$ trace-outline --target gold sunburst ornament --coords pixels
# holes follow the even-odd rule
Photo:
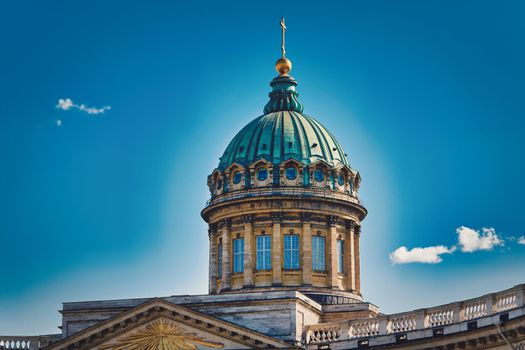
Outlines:
[[[112,344],[101,347],[101,349],[124,350],[197,350],[199,345],[211,348],[222,348],[225,346],[221,343],[209,342],[197,336],[193,333],[189,333],[176,324],[166,319],[162,318],[148,324],[142,329],[135,333],[117,340],[117,344]]]

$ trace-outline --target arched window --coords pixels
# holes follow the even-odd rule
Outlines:
[[[256,270],[269,270],[272,268],[271,259],[271,236],[261,235],[256,237]]]
[[[299,235],[289,234],[284,236],[284,269],[299,269]]]
[[[312,268],[314,271],[325,272],[325,237],[321,236],[312,236]]]
[[[322,170],[320,169],[316,169],[314,172],[314,179],[318,182],[322,182],[324,179],[324,174]]]
[[[236,171],[233,176],[233,183],[235,184],[239,184],[241,182],[242,176],[241,172],[240,171]]]
[[[268,170],[265,168],[258,168],[257,171],[257,178],[259,181],[263,181],[267,179],[268,175]]]
[[[243,237],[238,239],[234,239],[233,242],[233,272],[235,273],[239,273],[244,271],[244,241]]]
[[[285,173],[286,171],[286,178],[290,180],[293,180],[297,178],[297,169],[294,167],[287,167]]]
[[[344,241],[342,240],[337,240],[337,246],[338,266],[338,273],[344,273]]]

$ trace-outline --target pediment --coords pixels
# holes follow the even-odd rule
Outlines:
[[[178,305],[156,298],[99,323],[50,345],[46,350],[185,350],[208,349],[253,349],[274,348],[289,349],[290,345],[277,339],[259,333],[207,315],[183,306]]]

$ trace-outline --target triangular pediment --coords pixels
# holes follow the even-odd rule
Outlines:
[[[45,350],[181,350],[204,349],[256,349],[273,348],[288,349],[293,348],[288,344],[279,340],[210,316],[183,306],[177,305],[164,300],[155,298],[142,304],[63,339],[49,346]]]

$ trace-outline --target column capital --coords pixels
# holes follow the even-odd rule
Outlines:
[[[355,234],[359,236],[361,233],[361,225],[355,225],[355,226],[354,230]]]
[[[355,227],[356,223],[354,220],[346,220],[345,223],[345,228],[348,229],[353,229]]]
[[[220,224],[220,228],[227,228],[231,227],[231,219],[227,218],[228,219],[223,219]]]
[[[338,221],[338,217],[336,216],[331,216],[333,215],[329,216],[328,217],[328,222],[329,226],[336,226],[336,225]]]
[[[282,220],[282,213],[272,213],[272,222],[281,222]]]
[[[217,230],[217,225],[215,224],[209,224],[208,227],[208,234],[210,238],[215,234],[216,234]]]
[[[243,223],[253,223],[254,219],[253,215],[247,214],[249,215],[245,215],[241,216],[241,219]]]

